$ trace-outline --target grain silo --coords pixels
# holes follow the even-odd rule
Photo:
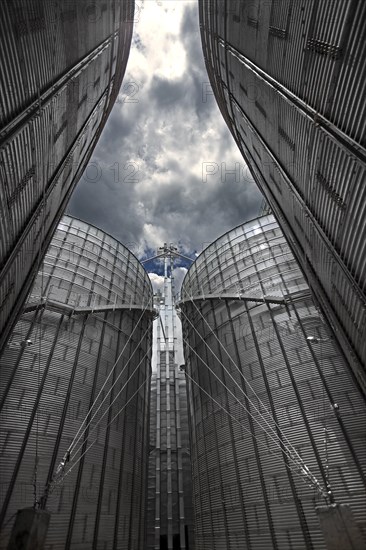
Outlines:
[[[186,370],[188,385],[193,471],[193,499],[196,522],[196,543],[199,550],[276,549],[326,549],[315,507],[325,502],[349,503],[357,522],[357,528],[365,529],[366,519],[364,414],[365,401],[355,379],[314,302],[304,278],[274,217],[267,215],[243,224],[225,234],[204,250],[190,268],[183,283],[179,306],[185,340]]]
[[[2,444],[1,467],[1,521],[4,527],[0,545],[6,544],[13,522],[12,516],[19,509],[30,506],[45,507],[52,512],[45,549],[72,549],[109,548],[143,550],[145,534],[145,500],[148,448],[149,389],[153,310],[153,296],[151,284],[146,272],[134,255],[115,239],[93,226],[65,215],[58,227],[19,320],[1,357],[1,428]]]

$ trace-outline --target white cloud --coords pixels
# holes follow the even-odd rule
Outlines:
[[[199,252],[213,240],[236,225],[257,214],[260,198],[252,182],[244,181],[242,173],[240,182],[227,175],[225,170],[232,170],[237,162],[243,168],[244,162],[224,122],[212,95],[205,96],[208,80],[204,65],[198,29],[197,2],[168,0],[160,2],[149,0],[143,2],[135,28],[134,41],[119,101],[114,108],[92,160],[101,167],[101,178],[96,183],[83,178],[74,194],[69,212],[100,227],[125,243],[132,243],[131,250],[139,256],[160,246],[165,242],[179,243],[186,253]],[[203,181],[202,173],[206,162],[212,163],[217,169]]]
[[[182,267],[178,267],[173,269],[173,275],[174,281],[175,291],[177,294],[180,290],[182,283],[183,280],[187,272],[187,268]]]
[[[187,272],[187,268],[183,267],[178,267],[173,269],[173,277],[174,281],[175,293],[177,294],[180,290],[182,282]],[[148,275],[151,281],[154,291],[157,292],[158,290],[163,291],[164,281],[164,276],[158,274],[151,271]]]
[[[186,2],[170,0],[159,2],[149,0],[143,3],[143,8],[139,11],[135,28],[135,33],[141,38],[144,49],[144,53],[136,48],[131,50],[129,69],[131,66],[136,76],[145,82],[150,80],[154,74],[167,79],[174,79],[181,78],[186,69],[186,53],[180,39],[180,29]]]
[[[153,288],[154,292],[157,292],[158,290],[162,291],[163,290],[164,282],[164,277],[155,273],[151,272],[147,274],[148,275],[151,281]]]
[[[145,250],[151,249],[155,250],[164,244],[165,229],[156,224],[154,225],[150,223],[145,223],[143,227],[143,232],[142,237],[145,243]]]

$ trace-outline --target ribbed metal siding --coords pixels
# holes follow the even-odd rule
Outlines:
[[[146,550],[158,548],[194,550],[192,499],[192,483],[188,423],[186,384],[183,372],[179,371],[177,362],[182,352],[179,346],[181,332],[178,319],[173,305],[174,288],[172,279],[167,276],[164,282],[164,294],[157,293],[155,300],[156,306],[160,311],[160,320],[154,327],[154,345],[156,349],[152,366],[153,370],[151,387],[150,444],[147,510],[147,539]],[[161,330],[160,321],[165,330]]]
[[[319,112],[326,115],[328,119],[358,142],[363,143],[365,119],[362,99],[365,94],[364,87],[364,55],[365,43],[363,39],[365,12],[364,3],[357,0],[327,0],[320,4],[312,0],[305,2],[296,1],[257,3],[247,1],[239,2],[228,0],[220,3],[219,15],[223,21],[226,5],[228,42],[235,46],[253,62],[283,84]],[[208,2],[202,2],[204,9],[215,9],[215,2],[212,2],[212,8],[207,8]],[[223,37],[224,31],[218,24],[218,34]]]
[[[71,0],[61,5],[41,0],[32,4],[23,0],[0,5],[0,16],[2,28],[0,54],[1,127],[0,136],[0,182],[1,186],[0,227],[0,304],[7,298],[1,310],[0,322],[1,342],[5,341],[35,274],[35,260],[41,246],[45,249],[70,196],[94,148],[118,93],[127,62],[132,33],[133,1],[107,0],[103,3]],[[44,191],[47,202],[44,231],[41,236],[33,229],[37,216],[43,219],[41,200]],[[22,247],[22,238],[29,241],[27,252]],[[11,289],[6,281],[10,279],[14,284]]]
[[[91,3],[87,0],[69,0],[62,5],[41,0],[31,3],[18,0],[1,6],[2,41],[4,45],[1,50],[1,63],[5,74],[2,83],[1,97],[4,102],[0,119],[2,124],[12,119],[18,113],[20,108],[30,104],[41,93],[57,81],[60,75],[70,68],[110,36],[111,32],[118,31],[122,24],[132,23],[133,19],[132,13],[133,5],[131,1],[122,3],[114,0],[106,0],[105,2]],[[124,53],[129,47],[129,42],[124,33],[120,37],[124,47]]]
[[[33,505],[33,489],[36,443],[38,438],[38,477],[37,493],[39,497],[47,478],[59,463],[121,351],[127,345],[114,374],[109,380],[103,393],[105,396],[117,376],[121,375],[111,395],[92,421],[87,439],[89,445],[98,436],[97,442],[49,498],[48,502],[51,518],[46,549],[113,547],[126,550],[144,550],[145,499],[148,441],[148,401],[150,368],[151,318],[147,312],[129,343],[127,342],[143,311],[115,311],[70,317],[46,307],[22,315],[1,358],[1,459],[2,481],[1,502],[4,525],[0,547],[5,549],[13,521],[6,523],[17,509]],[[65,216],[60,223],[44,261],[43,272],[38,275],[27,303],[39,305],[41,294],[49,300],[78,307],[109,305],[148,306],[152,305],[152,288],[146,273],[135,257],[120,243],[100,230],[81,221]],[[141,366],[95,430],[96,424],[141,360]],[[131,402],[111,425],[106,426],[131,397]],[[18,346],[26,339],[32,339],[32,346],[22,349]],[[38,391],[39,398],[38,406],[35,399]],[[138,395],[132,397],[141,385]],[[146,337],[139,342],[146,330]],[[83,444],[84,436],[77,445]],[[124,368],[133,353],[130,363]]]
[[[328,452],[330,481],[337,501],[349,503],[362,529],[366,531],[365,503],[366,499],[366,451],[361,418],[365,412],[365,401],[338,349],[331,339],[311,346],[305,336],[328,338],[326,327],[309,294],[307,285],[273,216],[266,216],[242,225],[220,238],[203,252],[189,270],[182,286],[183,330],[189,344],[238,398],[258,418],[255,408],[240,392],[188,322],[187,317],[258,408],[258,401],[220,347],[189,298],[201,295],[215,294],[222,297],[194,301],[197,307],[223,345],[316,477],[324,484],[325,455],[323,437],[324,424],[329,433]],[[201,362],[187,347],[186,362],[189,375],[249,430],[249,434],[231,419],[188,379],[197,544],[198,548],[220,550],[277,548],[281,549],[326,548],[314,507],[319,500],[315,493],[294,474],[289,474],[283,458],[266,435]],[[287,296],[287,306],[224,300],[225,293],[239,294],[254,296]],[[339,417],[331,410],[334,402],[341,408]]]
[[[329,322],[337,328],[341,344],[356,374],[366,389],[366,377],[363,366],[366,362],[365,331],[366,237],[365,152],[364,133],[366,116],[364,106],[365,85],[363,55],[366,42],[364,35],[366,8],[363,2],[330,0],[322,3],[297,1],[258,3],[214,0],[210,2],[200,2],[201,35],[208,73],[220,108],[253,175],[278,219],[304,271],[310,270],[312,289],[327,315]],[[361,321],[356,328],[351,313],[355,306]],[[339,297],[334,299],[334,287]]]

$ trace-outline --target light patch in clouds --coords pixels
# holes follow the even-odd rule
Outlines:
[[[181,1],[176,2],[170,0],[163,2],[157,2],[153,0],[148,0],[143,3],[138,11],[138,20],[135,29],[134,44],[137,40],[142,43],[142,48],[132,47],[128,66],[133,68],[134,75],[145,83],[149,83],[154,75],[167,79],[180,79],[186,70],[186,52],[180,37],[181,25],[186,3]]]
[[[152,284],[154,293],[158,292],[158,291],[162,292],[163,291],[164,283],[164,276],[158,275],[157,273],[151,272],[148,275]]]
[[[187,272],[187,268],[183,267],[174,268],[172,273],[174,281],[174,285],[175,293],[179,292],[181,288],[182,282]],[[148,275],[151,281],[153,287],[154,293],[158,291],[163,292],[164,282],[164,276],[158,274],[154,272],[149,272]]]
[[[174,268],[173,273],[175,292],[179,292],[180,291],[183,280],[188,270],[184,267],[176,267],[178,268]]]
[[[245,168],[244,162],[223,120],[210,89],[204,64],[200,40],[197,2],[168,0],[159,2],[148,0],[141,4],[134,30],[134,38],[126,73],[119,96],[91,161],[98,169],[99,177],[94,177],[95,171],[86,171],[73,195],[68,212],[108,232],[125,244],[140,258],[153,255],[154,251],[165,242],[177,244],[183,253],[192,257],[222,234],[237,225],[258,215],[261,196]]]

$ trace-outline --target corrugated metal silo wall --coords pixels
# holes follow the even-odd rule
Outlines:
[[[194,549],[194,539],[192,501],[192,485],[186,385],[184,374],[177,371],[177,366],[172,360],[169,366],[169,379],[165,376],[166,366],[164,357],[159,359],[159,374],[153,371],[151,385],[150,452],[149,461],[147,519],[147,550],[153,550],[157,544],[162,546],[171,544],[178,548]],[[171,388],[167,395],[167,386]]]
[[[34,490],[39,498],[48,479],[52,476],[95,400],[95,405],[74,444],[71,462],[66,465],[65,471],[74,466],[62,483],[56,485],[47,502],[51,520],[45,548],[49,550],[107,548],[144,550],[145,532],[145,503],[148,445],[149,394],[152,328],[152,288],[146,273],[135,257],[117,241],[96,228],[73,218],[64,217],[59,225],[45,259],[43,272],[39,274],[27,302],[28,312],[23,313],[0,360],[1,376],[1,516],[3,527],[0,547],[5,549],[16,509],[34,505]],[[65,304],[71,307],[89,307],[89,315],[81,312],[70,316]],[[46,297],[46,307],[42,307],[41,296]],[[117,309],[125,303],[132,309]],[[30,345],[21,347],[26,340],[32,340]],[[98,307],[106,307],[108,311],[98,312]],[[134,305],[149,309],[133,309]]]
[[[365,402],[361,391],[314,305],[305,281],[273,216],[264,216],[236,228],[220,238],[203,252],[189,270],[182,286],[181,318],[185,337],[192,449],[193,485],[197,548],[201,550],[274,549],[287,550],[326,549],[315,510],[316,505],[325,502],[292,461],[294,454],[286,455],[282,452],[283,444],[292,445],[321,485],[325,487],[327,462],[330,482],[337,503],[349,503],[365,535],[366,524],[366,447],[364,435]],[[233,299],[240,295],[250,297],[257,301]],[[319,338],[318,344],[307,340],[308,335]],[[325,427],[327,431],[327,451],[324,443]],[[264,294],[270,300],[263,304]],[[269,303],[278,299],[284,303]]]
[[[17,316],[37,270],[37,259],[41,245],[43,255],[74,188],[88,162],[120,88],[129,53],[133,22],[133,0],[96,2],[85,0],[61,2],[15,0],[11,2],[2,2],[0,8],[0,102],[0,350]],[[100,176],[100,167],[94,166],[87,176],[94,181]]]
[[[356,375],[366,391],[366,296],[366,197],[365,174],[366,154],[365,129],[366,119],[365,106],[366,4],[360,0],[297,1],[200,0],[200,18],[203,49],[209,77],[220,109],[251,171],[251,176],[244,166],[245,176],[255,180],[268,201],[330,322],[336,327],[340,342]]]
[[[160,319],[154,326],[153,338],[155,349],[152,362],[150,433],[150,443],[147,512],[147,543],[146,550],[153,550],[157,548],[194,550],[193,512],[192,507],[192,476],[191,471],[186,382],[184,374],[179,365],[183,354],[180,323],[174,305],[174,283],[171,277],[165,276],[164,281],[164,292],[155,294],[155,303],[160,313]]]

